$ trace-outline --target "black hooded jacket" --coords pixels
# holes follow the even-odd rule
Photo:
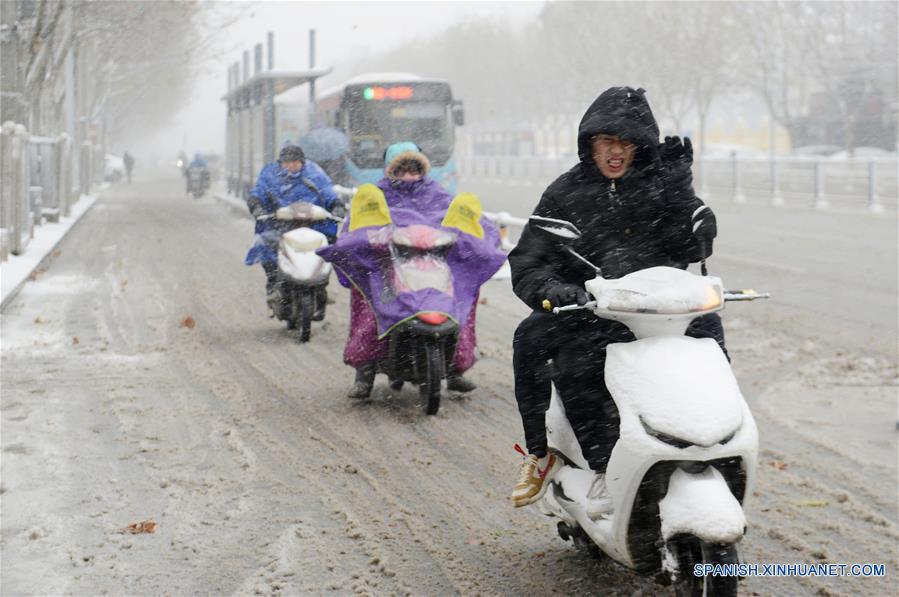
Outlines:
[[[533,215],[570,221],[583,235],[572,244],[573,249],[601,268],[604,278],[618,278],[635,271],[654,266],[686,267],[689,262],[698,261],[698,248],[692,234],[691,216],[704,203],[694,195],[689,176],[674,180],[670,178],[659,154],[659,129],[642,89],[616,87],[603,92],[588,108],[579,126],[578,145],[580,162],[558,178],[545,191]],[[537,237],[526,226],[516,247],[509,255],[514,292],[531,308],[540,309],[546,290],[558,283],[582,284],[595,276],[594,271],[562,248]],[[613,181],[602,174],[592,158],[592,139],[600,133],[618,136],[637,145],[634,159],[624,176]]]

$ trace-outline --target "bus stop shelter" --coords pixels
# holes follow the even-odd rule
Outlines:
[[[274,99],[279,95],[298,86],[311,82],[331,72],[332,68],[316,68],[300,71],[261,71],[261,55],[254,75],[239,82],[239,65],[235,64],[229,71],[229,90],[222,99],[227,103],[226,132],[226,150],[225,161],[228,192],[246,198],[255,182],[255,178],[264,164],[274,160],[279,149],[277,106]],[[248,71],[248,64],[244,64],[244,72]]]

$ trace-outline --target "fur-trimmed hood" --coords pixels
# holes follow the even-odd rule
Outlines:
[[[399,164],[404,161],[409,160],[417,162],[421,166],[424,176],[430,171],[430,162],[417,145],[411,142],[401,142],[390,145],[385,152],[385,175],[391,179],[395,179],[394,171]]]

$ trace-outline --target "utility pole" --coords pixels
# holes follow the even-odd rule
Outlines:
[[[264,85],[263,93],[265,126],[265,130],[267,134],[265,162],[270,162],[274,161],[279,149],[277,146],[278,141],[277,137],[275,112],[274,103],[274,80],[268,80],[260,84]],[[274,33],[270,30],[267,34],[267,70],[273,70],[274,64]]]
[[[315,78],[312,78],[309,83],[309,124],[308,129],[311,131],[314,125],[315,103]],[[312,70],[315,66],[315,29],[309,29],[309,69]]]

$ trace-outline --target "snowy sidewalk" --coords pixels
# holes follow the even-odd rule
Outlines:
[[[70,216],[60,218],[59,222],[46,224],[35,227],[33,238],[22,255],[9,255],[8,260],[0,263],[0,310],[5,309],[7,305],[15,296],[32,274],[52,253],[56,247],[86,212],[91,208],[99,197],[95,195],[82,195],[79,199],[71,208]]]

